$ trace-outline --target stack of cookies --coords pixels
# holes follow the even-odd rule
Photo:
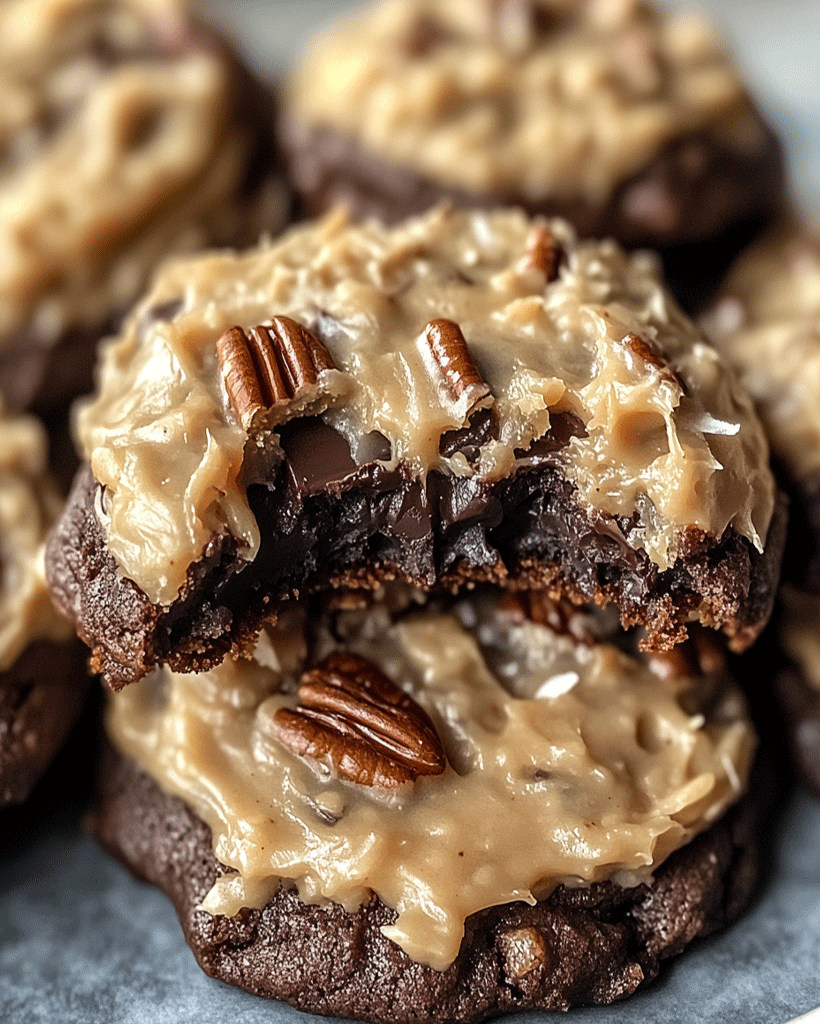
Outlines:
[[[631,992],[692,939],[725,924],[746,904],[756,875],[755,798],[745,797],[756,741],[744,698],[726,671],[720,635],[738,652],[753,643],[772,611],[785,530],[763,429],[735,376],[662,286],[652,257],[627,254],[614,242],[580,241],[564,221],[533,220],[521,211],[472,212],[440,207],[390,228],[336,212],[245,254],[222,253],[171,262],[100,360],[98,393],[78,410],[77,431],[86,461],[47,549],[51,591],[93,652],[93,665],[116,691],[106,718],[110,748],[93,825],[105,847],[172,897],[195,955],[208,973],[304,1009],[365,1019],[472,1020],[500,1010],[611,1001]]]
[[[0,12],[2,65],[37,138],[8,157],[8,294],[8,362],[13,403],[60,410],[91,373],[90,351],[101,335],[94,394],[75,406],[74,429],[82,464],[45,550],[50,596],[91,651],[90,665],[111,691],[92,830],[109,852],[171,897],[196,958],[210,975],[305,1010],[373,1021],[472,1022],[503,1011],[612,1002],[633,992],[694,940],[728,924],[748,905],[758,874],[763,790],[751,783],[758,738],[729,660],[755,648],[775,608],[784,549],[789,583],[775,613],[789,661],[778,673],[798,760],[818,789],[820,657],[818,588],[820,443],[815,346],[817,247],[795,228],[744,253],[706,321],[718,345],[679,306],[702,310],[735,255],[783,212],[785,184],[779,147],[712,30],[692,15],[668,15],[638,0],[387,0],[332,29],[302,58],[275,119],[269,94],[176,0],[15,0]],[[316,217],[250,249],[179,253],[278,232],[289,210],[273,124],[303,213]],[[788,539],[786,490],[799,511]],[[25,640],[58,636],[52,619]],[[6,667],[25,650],[19,633]]]

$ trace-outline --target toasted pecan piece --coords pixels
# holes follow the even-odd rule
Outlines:
[[[685,393],[686,389],[684,384],[678,375],[664,357],[655,347],[635,333],[629,331],[619,343],[635,357],[646,366],[650,367],[664,381],[675,386]]]
[[[297,709],[281,708],[274,713],[273,728],[279,742],[298,755],[319,762],[339,777],[361,785],[390,789],[415,780],[418,776],[442,774],[446,766],[446,758],[434,725],[422,708],[367,659],[347,652],[334,652],[315,668],[304,673],[299,688]]]
[[[452,320],[442,318],[433,320],[427,324],[424,334],[431,355],[454,401],[458,401],[466,394],[468,398],[468,411],[472,411],[482,399],[486,398],[490,393],[489,385],[484,382],[475,365],[460,327]]]
[[[257,326],[247,331],[239,327],[233,327],[224,332],[217,342],[217,353],[220,369],[230,401],[243,427],[250,431],[255,416],[260,411],[291,400],[303,386],[316,384],[321,371],[337,368],[323,341],[303,326],[287,316],[274,316],[269,323]]]
[[[548,284],[557,280],[561,261],[564,256],[563,250],[550,231],[544,224],[532,229],[527,240],[526,264],[543,273]]]

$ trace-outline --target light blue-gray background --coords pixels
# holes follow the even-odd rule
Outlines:
[[[64,802],[43,799],[27,812],[0,820],[0,1020],[4,1024],[171,1024],[291,1024],[312,1019],[280,1005],[267,1003],[206,978],[193,963],[169,903],[157,892],[132,880],[119,866],[105,858],[81,832],[77,807],[69,793]],[[705,942],[664,973],[658,983],[628,1002],[617,1007],[574,1011],[569,1024],[667,1024],[671,1021],[736,1024],[780,1024],[820,1004],[820,805],[801,792],[790,798],[778,821],[772,869],[764,891],[750,914],[725,935]],[[820,4],[815,0],[783,0],[779,4],[747,0],[712,0],[701,5],[722,23],[764,107],[787,142],[797,194],[808,213],[820,205],[820,143],[816,113],[820,97]],[[281,73],[291,54],[317,23],[346,4],[320,0],[286,3],[257,0],[206,0],[204,5],[248,51],[257,67],[271,76]],[[539,1024],[566,1018],[531,1013],[510,1019],[518,1024]],[[73,766],[64,760],[60,770],[70,772]]]

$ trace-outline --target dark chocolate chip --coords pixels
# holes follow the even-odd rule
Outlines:
[[[392,529],[398,536],[407,540],[418,540],[432,535],[432,519],[426,491],[419,482],[415,481],[395,495],[395,499],[391,504],[391,512],[388,520]]]
[[[496,411],[492,408],[485,408],[477,411],[472,415],[466,427],[444,433],[441,437],[439,447],[439,454],[448,458],[460,450],[471,463],[477,460],[479,448],[498,436],[498,421]]]
[[[354,486],[369,485],[377,490],[397,486],[399,478],[398,471],[386,468],[379,463],[390,459],[391,446],[388,438],[376,431],[367,434],[363,448],[367,453],[367,461],[358,463],[353,459],[349,444],[341,433],[316,416],[291,420],[280,429],[280,441],[292,479],[300,498],[328,491],[337,494]]]
[[[542,460],[549,461],[549,457],[566,446],[573,437],[583,438],[587,436],[587,432],[582,420],[571,412],[552,412],[550,416],[550,430],[532,443],[527,449],[516,449],[514,455],[518,458],[525,458],[530,459],[537,463]]]
[[[300,496],[317,494],[336,485],[341,485],[356,474],[358,468],[351,455],[350,448],[345,438],[337,431],[317,417],[290,420],[280,431],[280,444],[286,456],[289,468]]]
[[[483,482],[474,477],[450,477],[439,474],[431,474],[429,482],[431,501],[435,500],[438,517],[446,528],[458,524],[465,526],[480,520],[486,529],[493,529],[501,522],[503,512],[500,504]]]

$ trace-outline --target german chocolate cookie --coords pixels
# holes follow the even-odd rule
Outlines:
[[[521,206],[532,214],[565,217],[587,237],[613,236],[626,246],[660,249],[679,297],[691,306],[715,288],[730,260],[783,203],[783,170],[778,144],[751,101],[742,80],[710,26],[691,13],[668,13],[640,0],[575,3],[564,0],[395,0],[376,4],[326,31],[300,58],[288,91],[282,133],[292,178],[307,211],[316,214],[344,201],[356,212],[392,221],[424,210],[444,198],[472,206]]]
[[[389,229],[333,215],[246,255],[218,254],[170,264],[102,359],[99,393],[78,414],[79,435],[89,467],[78,476],[69,504],[48,544],[48,574],[54,597],[94,652],[95,665],[115,688],[139,678],[160,662],[181,671],[202,670],[247,647],[280,602],[301,593],[342,586],[367,588],[396,577],[430,591],[486,582],[617,605],[624,625],[645,624],[650,647],[667,648],[682,640],[692,618],[724,631],[738,650],[749,645],[769,617],[784,532],[762,431],[746,396],[709,344],[664,291],[649,257],[628,256],[614,243],[579,242],[565,222],[530,221],[520,212],[477,213],[442,208]]]
[[[756,402],[769,439],[781,484],[791,498],[790,524],[784,567],[785,586],[777,609],[774,636],[788,665],[778,667],[777,685],[788,724],[795,763],[808,784],[820,795],[820,557],[820,276],[820,229],[790,221],[778,227],[741,256],[731,270],[719,298],[705,319],[706,326],[725,358],[733,365]]]
[[[71,636],[71,628],[52,608],[44,579],[42,545],[59,507],[60,498],[45,472],[46,442],[42,428],[32,418],[0,416],[0,660],[0,807],[23,802],[63,744],[79,714],[88,686],[83,646]]]
[[[721,353],[735,368],[757,404],[784,485],[793,500],[785,577],[802,589],[820,591],[820,335],[817,327],[820,316],[820,228],[791,223],[779,227],[742,255],[731,270],[719,298],[705,319],[706,327]]]
[[[292,606],[277,627],[263,632],[253,657],[195,677],[162,672],[110,698],[106,729],[118,753],[104,766],[92,828],[104,846],[172,899],[195,955],[207,973],[258,994],[286,1000],[301,1009],[371,1021],[475,1021],[503,1011],[613,1002],[655,976],[663,960],[732,920],[748,901],[757,871],[756,799],[743,798],[755,743],[742,696],[714,663],[710,675],[667,655],[645,661],[594,637],[586,620],[535,595],[530,605],[488,593],[420,608],[418,593],[324,614]]]
[[[95,344],[103,334],[113,332],[164,255],[212,245],[251,243],[263,227],[281,226],[286,210],[269,123],[272,116],[272,99],[213,33],[192,22],[183,0],[10,0],[0,8],[0,81],[5,99],[0,120],[0,242],[4,255],[0,269],[0,391],[8,407],[51,409],[90,387]]]
[[[458,962],[440,973],[415,962],[382,935],[395,916],[377,899],[350,913],[338,905],[305,905],[294,892],[281,888],[263,909],[243,911],[235,918],[212,917],[197,907],[223,870],[212,854],[210,830],[178,798],[168,795],[130,761],[108,762],[92,827],[100,843],[135,874],[162,889],[173,902],[189,944],[205,973],[258,995],[283,1000],[303,1011],[382,1023],[410,1020],[435,1024],[479,1020],[505,1012],[535,1008],[566,1009],[571,1006],[610,1003],[627,996],[655,976],[664,960],[680,954],[692,941],[729,925],[746,907],[757,878],[759,857],[754,798],[750,796],[706,833],[669,858],[649,885],[628,889],[604,882],[585,889],[563,889],[532,906],[517,903],[480,912],[468,920]]]
[[[82,644],[72,637],[59,642],[35,641],[18,657],[10,668],[0,674],[0,808],[24,802],[61,748],[78,718],[88,692],[89,680],[86,671],[87,654]]]

